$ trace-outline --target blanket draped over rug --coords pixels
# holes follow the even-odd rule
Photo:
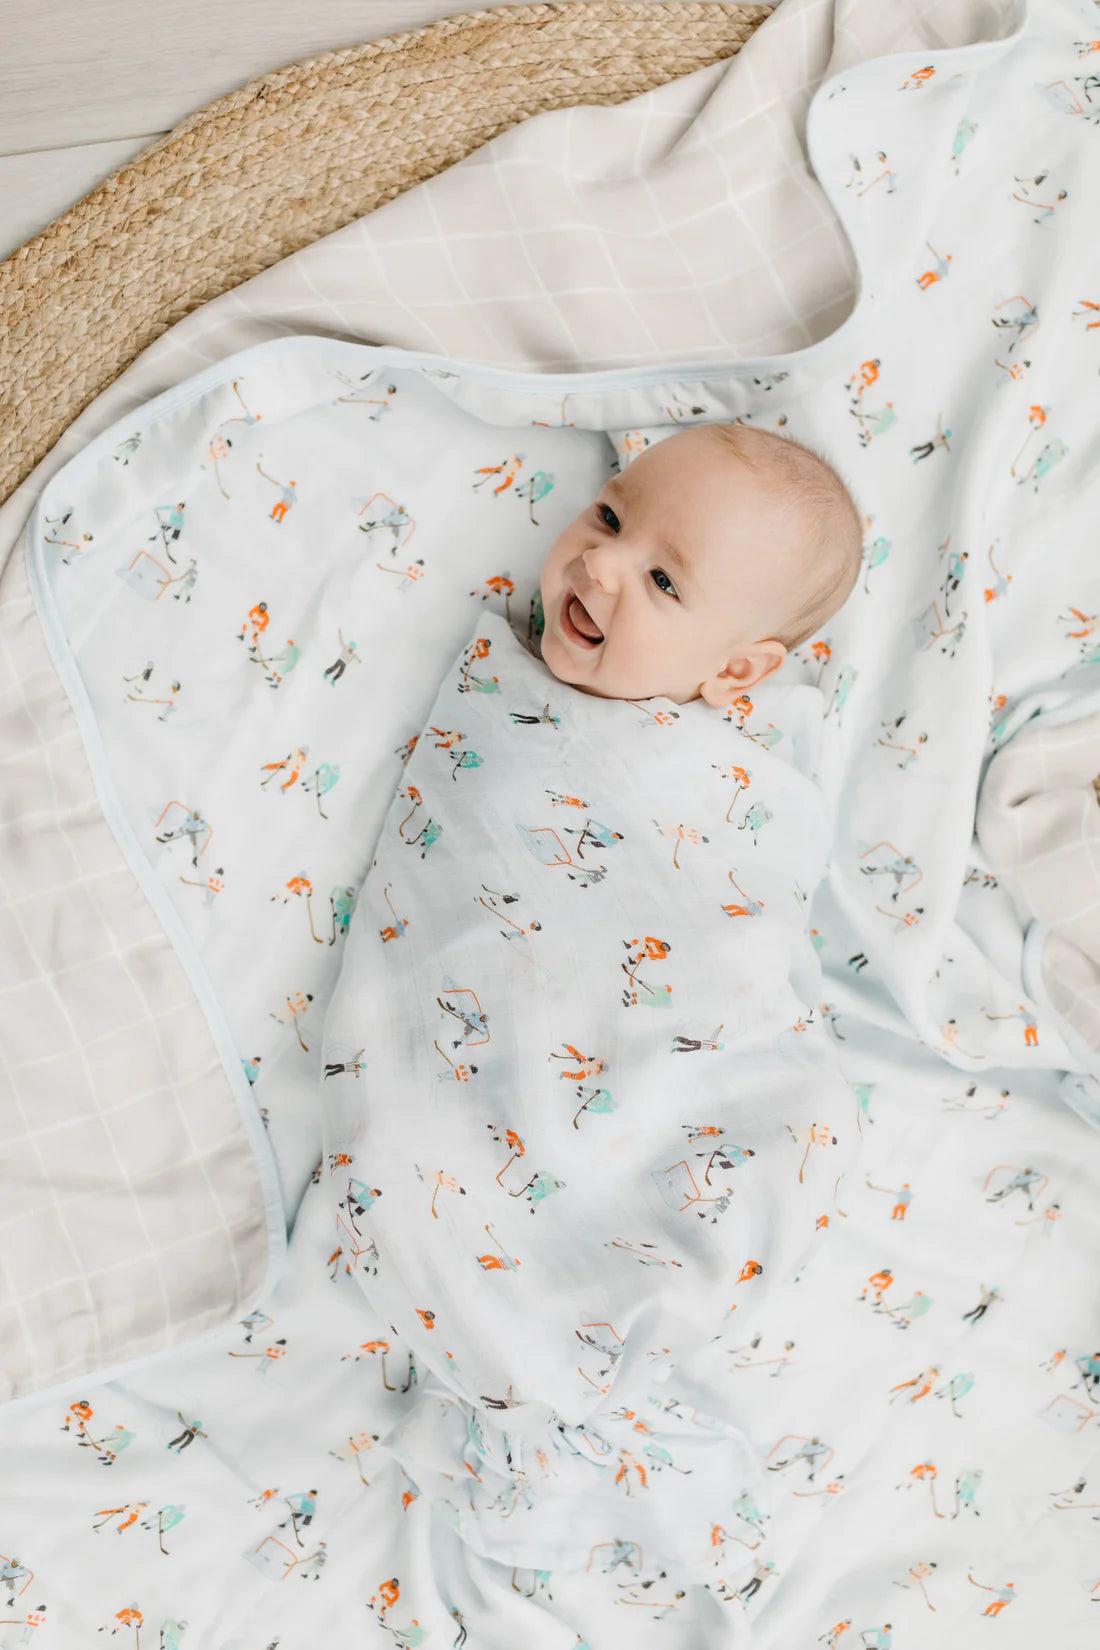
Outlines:
[[[988,1614],[1001,1650],[1087,1643],[1100,1584],[1089,1506],[1097,1500],[1100,1058],[1070,992],[1047,998],[1044,929],[1091,965],[1097,890],[1089,857],[1038,925],[1014,891],[1021,851],[996,820],[1034,781],[996,766],[1025,732],[1025,765],[1100,714],[1095,405],[1100,341],[1093,202],[1100,197],[1099,8],[1092,0],[784,0],[740,54],[620,107],[556,110],[506,132],[462,164],[184,317],[93,403],[0,511],[0,1396],[1,1644],[47,1625],[61,1650],[122,1636],[182,1650],[304,1650],[321,1641],[490,1650],[718,1650],[970,1645]],[[736,419],[810,444],[842,471],[864,520],[864,565],[848,603],[743,706],[705,724],[716,767],[657,786],[661,758],[697,744],[691,707],[586,703],[541,672],[539,574],[548,547],[612,472],[682,425]],[[598,746],[646,754],[602,791],[593,717],[616,727]],[[347,1104],[346,1145],[326,1156],[322,1118]],[[748,954],[759,1029],[736,1018]],[[482,828],[464,805],[499,785]],[[700,1571],[701,1508],[716,1564]],[[721,1499],[703,1436],[729,1476]]]

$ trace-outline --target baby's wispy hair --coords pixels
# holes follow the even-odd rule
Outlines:
[[[804,548],[805,577],[795,609],[774,634],[790,652],[815,635],[844,604],[858,579],[862,563],[864,523],[846,480],[823,455],[789,437],[738,423],[699,425],[729,447],[743,463],[772,486],[771,493]]]

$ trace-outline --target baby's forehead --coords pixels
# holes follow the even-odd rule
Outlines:
[[[781,521],[785,540],[788,528],[795,529],[797,490],[791,488],[791,478],[765,450],[749,464],[725,442],[713,437],[704,440],[701,427],[664,440],[645,453],[663,449],[661,473],[649,468],[644,485],[641,471],[631,474],[644,453],[630,455],[629,462],[608,476],[601,491],[629,503],[636,517],[656,512],[671,497],[683,503],[685,516],[701,515],[721,522],[725,512],[732,509],[741,528],[757,514],[769,524],[768,542],[773,544]],[[701,465],[705,475],[733,483],[733,488],[692,487],[689,494],[676,484],[680,458],[690,456],[691,479],[698,480]],[[743,548],[746,542],[741,536],[729,542]]]
[[[691,480],[697,481],[701,473],[731,482],[739,499],[763,503],[774,496],[784,477],[767,461],[748,464],[724,442],[715,438],[703,439],[701,430],[694,430],[663,441],[641,453],[634,454],[606,479],[604,488],[630,500],[638,509],[682,488],[685,483],[678,483],[680,467],[686,466]],[[707,504],[714,509],[721,508],[719,488],[707,493]],[[658,451],[662,457],[659,469],[649,463],[647,458]],[[702,489],[692,488],[691,501],[698,506]],[[638,464],[643,457],[648,461],[639,469]]]

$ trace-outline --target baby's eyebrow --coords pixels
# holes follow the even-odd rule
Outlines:
[[[664,542],[661,547],[664,554],[679,570],[685,584],[694,589],[694,582],[689,563],[682,553],[674,546]],[[613,477],[604,483],[603,491],[625,503],[625,493],[617,479]]]

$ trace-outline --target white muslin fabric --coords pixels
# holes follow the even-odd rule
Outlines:
[[[558,680],[500,616],[487,612],[446,675],[389,810],[354,915],[323,1033],[325,1151],[336,1234],[369,1301],[409,1343],[427,1380],[403,1419],[382,1441],[482,1556],[542,1570],[583,1569],[617,1551],[690,1581],[746,1569],[747,1550],[718,1540],[741,1496],[761,1497],[764,1467],[742,1434],[727,1368],[708,1379],[708,1348],[733,1317],[750,1334],[754,1287],[792,1277],[827,1234],[838,1177],[856,1149],[855,1103],[820,1015],[821,971],[805,909],[827,866],[830,820],[814,778],[825,700],[809,683],[755,688],[726,712],[697,701],[603,699]]]

